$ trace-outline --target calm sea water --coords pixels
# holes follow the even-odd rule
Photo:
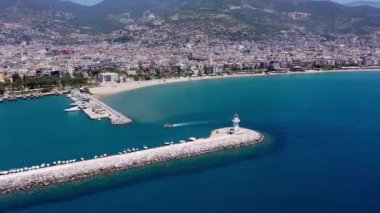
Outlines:
[[[332,73],[273,77],[225,79],[174,84],[148,88],[104,98],[105,102],[136,120],[132,125],[116,127],[105,121],[99,122],[91,121],[82,112],[66,114],[62,111],[71,103],[64,97],[51,97],[43,99],[0,104],[0,169],[10,168],[68,159],[115,153],[127,147],[159,146],[166,141],[178,140],[190,137],[206,137],[212,129],[230,125],[232,113],[237,112],[241,114],[242,126],[263,131],[267,136],[266,144],[246,149],[214,154],[193,159],[158,165],[154,167],[131,171],[51,188],[31,193],[21,194],[0,198],[0,212],[106,212],[110,211],[133,212],[380,212],[380,127],[379,123],[380,97],[380,73]],[[178,128],[162,129],[164,123],[182,124]]]

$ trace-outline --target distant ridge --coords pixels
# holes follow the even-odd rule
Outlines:
[[[103,1],[104,0],[68,0],[66,1],[71,1],[75,3],[87,6],[92,6],[97,4]]]
[[[0,15],[0,23],[18,23],[28,30],[21,31],[14,26],[10,25],[13,29],[5,35],[5,39],[10,40],[15,37],[24,37],[43,36],[47,39],[53,37],[61,41],[67,34],[74,33],[90,34],[109,33],[116,30],[125,29],[129,26],[142,27],[141,29],[153,29],[157,32],[170,30],[170,32],[180,32],[184,30],[226,40],[256,40],[277,38],[287,32],[294,32],[302,34],[310,34],[330,37],[339,34],[352,34],[364,36],[380,31],[380,9],[368,6],[354,7],[327,1],[285,0],[143,0],[105,0],[93,6],[85,6],[66,0],[0,0],[0,7],[2,11]],[[26,31],[30,34],[24,35]],[[52,35],[47,35],[48,31]],[[62,35],[59,39],[57,35]]]
[[[345,5],[352,6],[368,6],[376,8],[380,8],[380,2],[370,1],[354,1],[349,3],[348,3]]]

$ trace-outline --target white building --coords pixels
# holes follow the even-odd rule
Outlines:
[[[233,124],[233,128],[232,130],[233,134],[236,134],[239,130],[240,126],[239,128],[240,120],[239,115],[236,113],[235,113],[232,120]]]
[[[103,83],[107,83],[118,82],[119,78],[118,79],[119,75],[117,73],[113,73],[107,72],[109,73],[102,73],[98,74],[98,76],[99,80]]]

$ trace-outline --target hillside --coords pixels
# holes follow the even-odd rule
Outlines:
[[[229,0],[217,1],[207,0],[178,11],[180,19],[173,23],[177,25],[184,23],[194,23],[188,26],[213,30],[214,25],[225,25],[221,28],[228,28],[233,26],[239,28],[237,34],[246,38],[259,39],[265,37],[278,35],[281,31],[288,30],[295,30],[304,33],[313,33],[321,35],[335,33],[345,33],[366,34],[380,29],[380,22],[376,21],[380,19],[380,9],[361,7],[357,8],[353,8],[327,1],[309,1],[271,0],[267,1],[253,0]]]
[[[69,1],[53,0],[0,0],[0,7],[4,8],[0,16],[0,23],[4,24],[0,37],[0,42],[15,38],[44,38],[62,41],[66,38],[71,39],[73,34],[85,35],[108,33],[118,29],[123,29],[131,25],[143,27],[168,36],[174,36],[175,32],[180,32],[190,36],[200,35],[229,40],[256,40],[272,38],[280,39],[286,34],[294,32],[301,34],[326,35],[353,33],[359,35],[366,35],[380,30],[380,9],[369,7],[351,7],[327,1],[279,0],[140,0],[106,0],[99,4],[89,7],[76,4]],[[142,36],[144,32],[140,32],[138,36]]]

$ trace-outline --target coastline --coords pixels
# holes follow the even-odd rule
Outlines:
[[[143,88],[161,85],[168,84],[186,82],[205,80],[224,79],[230,78],[257,77],[287,75],[315,74],[320,73],[335,73],[358,72],[380,72],[380,69],[367,69],[363,70],[355,69],[346,69],[344,70],[331,70],[321,71],[309,70],[302,72],[273,73],[265,74],[266,73],[254,74],[236,74],[232,75],[212,76],[190,77],[185,77],[166,79],[157,79],[145,81],[131,81],[124,83],[116,83],[104,84],[100,86],[90,88],[90,92],[96,97],[102,97],[131,91]]]

